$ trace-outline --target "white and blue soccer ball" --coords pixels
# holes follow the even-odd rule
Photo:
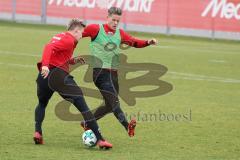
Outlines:
[[[82,136],[82,138],[84,145],[89,146],[87,147],[92,147],[96,145],[97,139],[95,135],[92,130],[88,130],[84,132]]]

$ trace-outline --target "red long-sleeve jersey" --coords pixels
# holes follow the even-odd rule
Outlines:
[[[67,72],[69,71],[69,65],[67,64],[71,63],[72,60],[71,60],[73,53],[74,49],[75,49],[78,42],[76,40],[71,34],[67,32],[63,32],[52,37],[52,38],[49,43],[45,45],[45,47],[43,51],[42,59],[37,65],[40,72],[42,66],[46,66],[50,68],[55,67],[61,68]]]
[[[130,46],[138,48],[142,48],[148,46],[147,40],[143,40],[133,37],[127,33],[122,29],[120,29],[121,43],[126,44]],[[85,28],[83,33],[83,37],[91,37],[91,40],[94,40],[97,36],[100,29],[100,25],[98,24],[90,24]],[[115,32],[115,30],[113,30],[106,24],[103,25],[105,31],[107,34],[110,33],[114,34]]]

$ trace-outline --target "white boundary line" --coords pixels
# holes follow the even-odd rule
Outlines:
[[[34,66],[34,65],[18,64],[12,63],[4,63],[0,62],[0,65],[11,66],[12,67],[16,67],[29,68],[36,68],[37,70],[37,65]]]
[[[204,48],[190,48],[192,47],[186,48],[188,47],[184,48],[179,46],[165,46],[157,45],[155,46],[150,46],[152,47],[162,49],[172,49],[185,50],[189,51],[190,50],[201,52],[211,53],[224,54],[239,54],[239,51],[231,50],[225,50],[210,48],[202,47]]]
[[[211,76],[201,75],[185,73],[178,72],[174,72],[170,71],[171,72],[167,72],[167,74],[163,77],[165,77],[173,79],[191,80],[194,81],[208,81],[213,82],[230,83],[240,83],[240,80],[236,79],[228,78],[219,77]],[[0,65],[3,65],[13,67],[29,68],[33,68],[37,69],[37,66],[35,65],[16,64],[14,63],[4,63],[0,62]]]
[[[169,71],[169,72],[166,73],[171,75],[169,77],[169,78],[178,79],[194,80],[203,81],[222,82],[225,83],[240,83],[240,80],[237,79],[227,78],[212,76],[201,75],[195,74],[186,73],[178,72]]]
[[[13,52],[11,51],[4,51],[0,50],[0,55],[8,55],[21,56],[37,57],[41,57],[41,55],[34,54],[28,53]]]
[[[226,61],[224,60],[211,59],[210,61],[209,59],[209,62],[216,63],[226,63]]]
[[[213,82],[230,83],[240,83],[240,80],[238,79],[226,78],[222,77],[210,76],[194,74],[178,72],[170,71],[169,70],[165,76],[166,77],[174,79],[192,80],[199,81],[208,81]],[[8,55],[24,56],[35,57],[41,57],[40,55],[36,55],[28,53],[19,53],[7,51],[1,51],[0,49],[0,56],[1,54]],[[37,68],[37,66],[35,65],[18,64],[14,63],[6,63],[0,62],[0,65],[12,66],[13,67],[31,68]]]

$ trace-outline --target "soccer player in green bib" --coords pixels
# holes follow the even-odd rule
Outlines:
[[[124,44],[137,48],[142,48],[151,45],[157,45],[157,40],[155,39],[143,40],[135,38],[130,35],[123,30],[118,28],[119,23],[122,15],[122,10],[116,7],[112,7],[108,10],[107,23],[105,24],[91,24],[86,27],[83,33],[83,37],[91,37],[90,49],[92,57],[93,77],[94,83],[101,93],[105,101],[105,105],[98,107],[94,113],[94,116],[97,120],[103,117],[109,113],[113,113],[114,115],[127,131],[129,136],[132,137],[134,136],[136,124],[136,119],[131,119],[129,123],[120,106],[118,95],[119,91],[118,76],[118,67],[120,63],[120,50],[119,45]],[[82,128],[83,126],[86,131],[88,128],[84,122],[81,122]]]

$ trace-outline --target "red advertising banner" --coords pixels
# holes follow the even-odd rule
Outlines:
[[[111,6],[116,6],[122,8],[124,12],[122,21],[123,23],[136,24],[156,26],[165,26],[181,28],[201,29],[208,30],[228,31],[235,32],[240,32],[240,0],[48,0],[47,14],[48,16],[69,18],[72,17],[79,17],[84,19],[93,20],[105,20],[107,12],[107,8]]]
[[[169,25],[172,27],[186,28],[201,29],[213,30],[219,31],[223,31],[240,32],[240,0],[198,0],[190,1],[192,0],[187,1],[183,0],[171,0],[170,6],[169,17]]]
[[[105,20],[107,15],[107,8],[112,7],[110,6],[115,6],[119,7],[123,9],[123,17],[122,22],[125,23],[135,24],[152,25],[158,26],[159,25],[165,25],[167,20],[167,15],[166,17],[167,9],[167,0],[77,0],[73,1],[67,0],[48,0],[47,15],[55,17],[58,16],[67,18],[72,17],[79,17],[84,19],[93,20]]]
[[[240,0],[46,0],[46,17],[65,18],[69,18],[78,17],[87,20],[95,20],[106,21],[107,9],[112,6],[116,6],[123,9],[122,23],[150,26],[157,26],[183,28],[190,29],[222,31],[236,32],[240,32]],[[42,11],[42,0],[16,0],[16,14],[41,15]],[[0,0],[0,12],[12,12],[12,0]]]
[[[41,10],[42,0],[16,0],[16,13],[19,14],[24,14],[37,15],[41,15]]]
[[[0,13],[3,12],[12,12],[12,0],[1,0],[0,3]]]

